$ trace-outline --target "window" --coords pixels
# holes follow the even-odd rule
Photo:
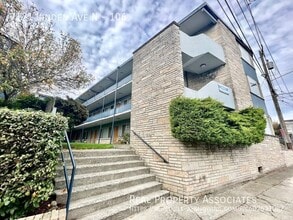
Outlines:
[[[128,100],[124,100],[123,104],[124,103],[125,106],[128,102]]]
[[[112,137],[111,136],[111,132],[112,130],[110,126],[108,129],[108,138]]]
[[[126,129],[126,125],[123,125],[122,128],[122,135],[124,135]]]
[[[245,49],[240,45],[239,46],[241,54],[241,57],[248,63],[252,66],[253,66],[252,59],[248,51]]]
[[[252,77],[247,76],[250,89],[250,92],[257,96],[262,97],[261,91],[259,86],[258,82],[251,78]]]

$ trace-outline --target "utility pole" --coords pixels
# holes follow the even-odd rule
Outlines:
[[[261,50],[259,52],[262,63],[264,70],[265,76],[264,76],[268,84],[272,98],[273,101],[275,106],[276,112],[277,112],[280,123],[281,128],[283,132],[283,136],[285,143],[288,149],[292,149],[292,143],[291,139],[288,134],[288,133],[281,110],[278,100],[278,96],[274,88],[268,71],[266,62],[265,61],[265,57],[263,48],[261,48]]]

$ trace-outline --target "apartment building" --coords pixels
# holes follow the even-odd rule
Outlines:
[[[190,144],[183,143],[172,137],[169,114],[169,107],[171,100],[179,96],[184,96],[192,98],[202,98],[211,97],[222,102],[227,109],[239,110],[252,106],[263,108],[267,112],[264,100],[252,59],[253,54],[251,50],[216,14],[205,2],[179,22],[172,22],[162,30],[133,52],[132,58],[119,66],[104,78],[78,97],[77,100],[84,104],[90,110],[90,116],[86,121],[77,127],[73,137],[77,140],[101,143],[116,143],[126,133],[130,133],[130,143],[132,148],[140,157],[156,176],[166,190],[170,191],[172,195],[190,199],[196,196],[212,191],[216,188],[255,178],[261,174],[287,165],[293,156],[290,152],[283,153],[278,138],[274,137],[271,125],[268,121],[264,142],[247,147],[229,148],[213,147],[198,143]]]
[[[234,110],[249,106],[253,106],[262,108],[267,112],[264,100],[253,63],[251,49],[240,40],[219,18],[212,10],[211,8],[204,4],[178,23],[175,22],[168,26],[178,26],[178,35],[180,43],[177,48],[173,47],[174,52],[179,50],[181,58],[180,63],[182,66],[181,70],[177,72],[175,77],[185,85],[182,93],[177,94],[192,98],[201,98],[212,97],[222,102],[226,107]],[[142,94],[143,88],[139,88],[133,90],[132,76],[137,74],[134,70],[136,64],[133,57],[122,64],[93,86],[76,99],[88,108],[89,112],[89,118],[82,124],[76,127],[76,131],[74,132],[73,139],[96,143],[117,143],[122,140],[125,133],[130,133],[130,121],[132,109],[131,102],[131,97],[134,91],[138,96],[151,97],[157,94],[157,87],[165,86],[172,88],[174,84],[169,80],[157,80],[151,77],[148,68],[144,68],[147,62],[141,63],[144,73],[144,77],[140,79],[153,87]],[[168,53],[154,61],[157,66],[166,66],[165,55],[168,61]],[[225,40],[226,37],[232,37],[235,48],[232,50],[225,49],[223,45],[228,44],[230,39]],[[229,59],[238,60],[238,65],[236,71],[228,65]],[[223,25],[223,30],[216,32],[212,30],[219,25]],[[267,133],[271,135],[273,131],[269,124],[267,127]],[[171,39],[160,39],[160,43],[164,45],[169,42],[163,42]],[[161,79],[164,79],[165,72],[161,71],[159,74]],[[172,63],[169,61],[165,71],[172,67]],[[145,103],[141,103],[137,108],[144,109]],[[151,53],[140,55],[150,58]],[[143,120],[155,120],[150,118],[140,118]],[[156,38],[159,34],[146,43],[147,44]],[[133,53],[137,54],[143,46]],[[161,103],[152,103],[157,107]],[[141,87],[146,87],[143,83]],[[237,51],[237,56],[234,56]]]

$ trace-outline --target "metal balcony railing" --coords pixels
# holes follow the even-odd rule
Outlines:
[[[110,92],[114,92],[116,88],[116,84],[115,84],[111,86],[105,90],[103,92],[99,93],[90,99],[83,103],[83,105],[87,106],[98,100],[102,98],[106,95],[112,93]],[[117,89],[118,89],[128,83],[132,80],[132,75],[128,75],[128,76],[124,78],[120,81],[118,83]]]
[[[114,115],[114,109],[113,109],[106,111],[92,116],[87,119],[84,123],[89,122],[100,119],[108,117]],[[123,105],[120,107],[116,108],[116,114],[121,113],[127,111],[131,109],[131,104],[129,103],[130,104]]]
[[[184,96],[190,98],[195,98],[202,99],[210,97],[217,100],[222,103],[225,106],[232,109],[235,109],[235,105],[233,92],[232,89],[226,86],[215,81],[211,81],[204,86],[200,89],[199,90],[195,90],[185,87],[184,90]]]

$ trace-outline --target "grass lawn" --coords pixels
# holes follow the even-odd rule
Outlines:
[[[71,144],[70,142],[72,149],[108,149],[113,148],[113,145],[111,144],[102,144],[86,143],[76,142],[72,142]],[[67,147],[66,143],[63,143],[63,147]]]

